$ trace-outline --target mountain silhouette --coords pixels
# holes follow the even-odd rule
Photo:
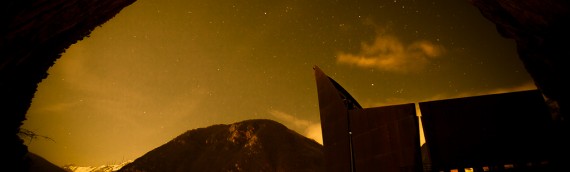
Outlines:
[[[56,165],[42,157],[34,153],[30,152],[28,152],[25,157],[24,162],[27,168],[27,169],[23,171],[34,172],[66,172],[66,170]]]
[[[189,171],[212,172],[225,171],[269,172],[276,171],[283,172],[324,171],[324,163],[323,146],[313,140],[303,136],[275,121],[263,119],[255,119],[229,124],[221,124],[187,131],[165,144],[150,151],[119,170],[120,172],[141,171],[151,172],[156,171],[164,172],[173,171]]]

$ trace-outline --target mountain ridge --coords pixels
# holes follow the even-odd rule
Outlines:
[[[190,130],[176,137],[170,141],[150,151],[117,171],[128,171],[239,171],[324,171],[323,147],[317,142],[289,129],[281,123],[267,119],[252,119],[230,124],[218,124],[207,127]]]
[[[97,166],[80,166],[72,164],[66,165],[62,167],[65,170],[71,172],[114,172],[119,170],[119,169],[132,162],[132,160],[128,160],[118,164],[112,164]]]

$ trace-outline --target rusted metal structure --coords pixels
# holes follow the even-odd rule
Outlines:
[[[318,67],[314,67],[317,84],[319,104],[324,146],[326,170],[330,172],[337,171],[341,172],[354,171],[406,171],[413,172],[420,171],[422,167],[421,162],[418,121],[415,111],[415,104],[409,104],[371,108],[362,108],[354,98],[335,81],[323,73]]]
[[[476,171],[499,171],[511,169],[518,171],[553,171],[553,163],[556,157],[553,153],[560,147],[555,140],[554,124],[541,93],[537,90],[524,91],[442,100],[419,103],[422,114],[421,118],[426,139],[429,145],[430,155],[433,169],[438,171],[444,170],[472,168]]]
[[[359,171],[415,172],[420,171],[463,171],[467,169],[475,171],[557,171],[562,163],[567,151],[565,143],[561,138],[555,123],[540,91],[534,90],[433,101],[418,102],[426,141],[425,145],[420,145],[419,122],[415,103],[369,108],[362,108],[354,98],[339,84],[315,66],[314,68],[317,85],[320,115],[323,135],[326,171]]]

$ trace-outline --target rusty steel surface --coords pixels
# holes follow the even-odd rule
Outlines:
[[[421,118],[434,169],[450,169],[511,164],[519,164],[538,163],[551,160],[552,156],[552,131],[552,122],[550,113],[540,92],[536,90],[461,98],[426,102],[420,102],[419,106],[422,114]]]

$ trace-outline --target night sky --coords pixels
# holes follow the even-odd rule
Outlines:
[[[339,83],[364,107],[371,107],[524,90],[535,89],[534,83],[517,56],[514,41],[500,37],[493,24],[487,20],[466,0],[418,1],[348,0],[344,1],[318,0],[267,1],[263,0],[240,1],[234,0],[201,1],[175,0],[138,0],[101,27],[96,28],[89,37],[71,46],[49,71],[50,76],[40,84],[27,115],[23,128],[53,139],[25,140],[30,150],[58,165],[74,164],[95,166],[133,160],[188,130],[219,124],[227,124],[253,118],[273,119],[306,136],[320,141],[320,124],[316,85],[312,67],[316,65]]]

